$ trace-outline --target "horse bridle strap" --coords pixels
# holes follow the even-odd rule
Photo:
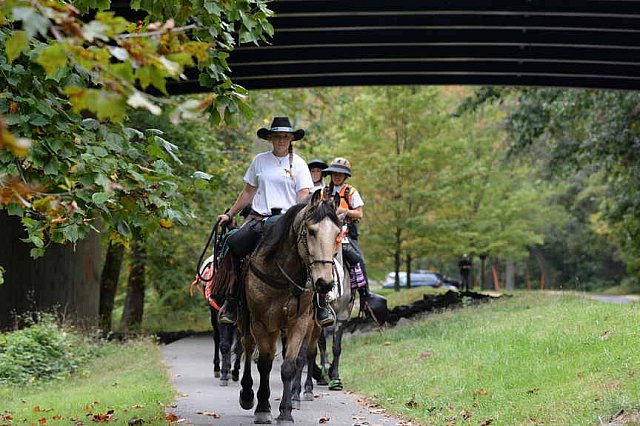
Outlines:
[[[308,290],[300,286],[287,275],[282,268],[278,262],[277,264],[278,268],[286,279],[286,281],[282,281],[276,280],[272,277],[263,272],[251,261],[249,261],[249,267],[256,277],[266,284],[274,288],[279,290],[283,290],[288,288],[290,283],[294,285],[297,288],[303,291],[308,291]]]

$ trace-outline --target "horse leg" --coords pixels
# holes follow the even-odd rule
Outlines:
[[[219,325],[217,321],[217,312],[214,308],[209,305],[210,313],[210,322],[212,326],[213,332],[214,352],[213,363],[214,375],[215,379],[220,377],[220,357],[219,353],[220,349],[220,338]]]
[[[254,393],[252,388],[253,382],[251,371],[252,357],[255,347],[255,343],[250,333],[245,333],[242,339],[242,343],[244,354],[244,365],[243,374],[241,382],[241,388],[239,400],[240,405],[243,409],[248,410],[252,409],[254,404]]]
[[[342,390],[343,386],[339,374],[339,361],[341,353],[341,344],[344,328],[344,324],[341,322],[337,322],[334,327],[333,348],[333,358],[329,372],[330,381],[329,384],[329,390]]]
[[[234,333],[236,328],[235,325],[220,324],[220,349],[222,361],[220,382],[220,386],[228,386],[229,374],[231,367],[231,347],[233,343]]]
[[[292,381],[296,372],[296,361],[300,352],[301,347],[311,321],[313,321],[310,315],[304,315],[289,322],[287,329],[287,350],[281,368],[281,377],[283,385],[283,392],[279,408],[280,413],[277,419],[279,424],[289,424],[293,423],[293,418],[291,414],[292,408]]]
[[[277,333],[269,333],[261,327],[254,330],[254,335],[260,336],[257,342],[259,355],[257,364],[260,377],[260,382],[257,394],[258,401],[254,415],[254,423],[259,424],[268,424],[272,423],[271,406],[269,401],[270,397],[270,374],[275,354],[275,349],[277,338]]]
[[[328,375],[327,369],[329,364],[327,353],[326,339],[325,335],[330,332],[326,329],[322,329],[322,330],[318,338],[318,348],[320,352],[320,358],[319,377],[316,377],[316,381],[317,385],[322,386],[326,386],[328,383],[327,377]],[[314,372],[317,367],[318,368],[315,364],[315,358],[314,361],[314,366],[313,364]]]
[[[241,360],[242,356],[243,350],[241,342],[241,337],[239,332],[236,327],[233,333],[234,339],[233,350],[235,358],[233,368],[231,372],[231,377],[234,382],[239,381]]]
[[[305,338],[301,347],[297,358],[296,359],[296,369],[292,383],[292,408],[299,410],[301,405],[300,401],[301,385],[302,374],[307,356],[307,347],[309,343],[307,338]]]
[[[313,390],[313,370],[316,365],[315,363],[317,354],[318,341],[319,337],[323,334],[323,330],[318,327],[314,327],[312,335],[306,352],[307,370],[307,375],[305,383],[303,396],[303,400],[308,401],[313,401],[314,397]]]

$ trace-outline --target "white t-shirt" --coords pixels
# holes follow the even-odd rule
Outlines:
[[[314,193],[315,191],[323,189],[325,187],[324,183],[320,182],[320,183],[313,185],[315,186],[311,189],[311,193]]]
[[[314,185],[307,164],[301,157],[294,153],[292,169],[289,173],[289,155],[282,157],[277,157],[270,151],[256,155],[244,176],[244,182],[258,189],[251,204],[253,208],[257,213],[270,216],[272,208],[281,208],[283,213],[297,203],[297,192],[303,189],[311,189]]]
[[[350,190],[350,194],[348,198],[350,199],[350,205],[351,209],[356,209],[364,205],[364,202],[358,191],[352,186]],[[333,192],[332,196],[341,191],[345,184],[339,186],[335,186]]]

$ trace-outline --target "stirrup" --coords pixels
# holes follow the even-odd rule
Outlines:
[[[218,315],[218,322],[221,324],[231,325],[235,325],[237,320],[237,305],[232,308],[230,308],[231,303],[228,303],[228,301],[225,301]]]
[[[336,316],[331,306],[327,304],[325,307],[316,307],[316,311],[314,317],[316,324],[321,327],[326,327],[334,324],[336,320]],[[323,318],[319,318],[322,310],[327,315]]]

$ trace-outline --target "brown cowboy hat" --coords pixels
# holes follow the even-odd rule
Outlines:
[[[274,117],[270,128],[260,128],[257,132],[258,137],[265,140],[269,140],[271,135],[274,133],[280,132],[289,133],[293,134],[293,141],[299,140],[303,138],[305,134],[304,129],[294,130],[292,126],[288,117]]]

